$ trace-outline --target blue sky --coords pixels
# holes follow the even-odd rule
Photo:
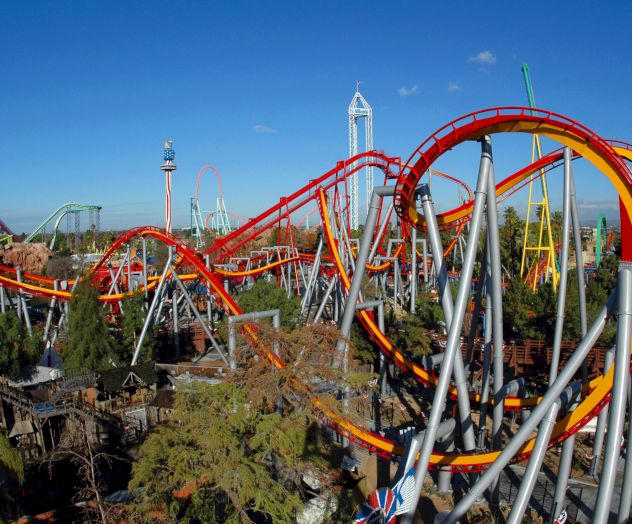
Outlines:
[[[225,202],[230,211],[252,217],[348,156],[347,108],[359,79],[362,92],[372,106],[375,148],[406,158],[423,139],[449,120],[478,109],[501,105],[527,105],[520,64],[529,62],[537,104],[574,118],[604,136],[632,142],[632,72],[627,63],[631,52],[632,3],[628,2],[290,2],[124,2],[3,2],[3,30],[0,34],[2,194],[0,217],[18,232],[30,230],[56,207],[69,201],[103,205],[103,228],[122,228],[145,224],[164,224],[164,177],[160,169],[163,139],[174,138],[178,168],[173,178],[174,226],[186,226],[198,171],[206,162],[215,165],[223,174]],[[603,210],[614,220],[616,196],[608,181],[584,163],[576,163],[578,194],[587,218]],[[506,176],[530,161],[530,138],[512,136],[495,139],[496,176]],[[438,167],[473,184],[478,161],[475,147],[467,145],[446,157]],[[437,183],[435,200],[440,209],[457,203],[453,190]],[[203,208],[213,208],[217,188],[210,175],[202,184]],[[550,181],[553,205],[560,206],[558,175]],[[524,210],[524,194],[509,203]]]

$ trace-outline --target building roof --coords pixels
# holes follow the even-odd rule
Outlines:
[[[104,392],[114,393],[122,390],[128,387],[149,386],[158,382],[158,376],[154,369],[154,363],[141,364],[143,365],[119,367],[101,371],[99,380],[101,388]]]
[[[167,409],[172,409],[174,404],[175,396],[175,391],[171,390],[161,389],[157,389],[155,398],[150,402],[150,406],[152,406]]]

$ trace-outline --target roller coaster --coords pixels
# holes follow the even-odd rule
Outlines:
[[[212,348],[232,370],[237,366],[233,349],[221,348],[211,329],[213,306],[232,318],[243,314],[231,292],[258,278],[272,278],[288,292],[301,296],[301,320],[307,324],[327,319],[336,324],[340,335],[332,365],[348,370],[352,354],[348,342],[354,320],[359,323],[383,355],[382,363],[391,362],[430,393],[432,405],[424,428],[404,444],[388,437],[373,424],[366,427],[322,404],[308,385],[296,380],[296,390],[311,399],[316,415],[345,440],[379,457],[400,463],[392,488],[384,485],[378,491],[397,500],[388,511],[370,500],[356,521],[388,522],[398,514],[401,522],[412,523],[427,471],[440,470],[440,480],[465,474],[467,491],[441,521],[455,524],[485,493],[492,504],[498,503],[498,480],[502,469],[512,462],[527,461],[526,471],[507,521],[521,523],[548,447],[563,445],[551,518],[563,512],[576,433],[595,417],[599,420],[594,453],[596,463],[603,462],[593,522],[606,523],[610,511],[628,398],[632,318],[632,248],[630,242],[632,203],[632,145],[606,140],[579,123],[551,111],[520,107],[498,107],[471,113],[448,123],[423,141],[406,161],[374,150],[344,160],[254,218],[220,236],[201,253],[176,236],[153,225],[131,229],[121,234],[88,273],[102,291],[99,299],[122,315],[122,298],[140,290],[147,295],[149,305],[145,325],[134,352],[133,364],[141,358],[143,340],[151,323],[169,323],[176,334],[182,313],[187,306],[205,331]],[[556,320],[548,387],[542,397],[529,397],[516,379],[506,380],[503,367],[503,351],[507,344],[503,330],[498,204],[537,177],[561,166],[563,173],[563,220]],[[613,183],[621,202],[622,257],[616,287],[593,322],[588,326],[583,278],[578,278],[582,334],[573,354],[561,368],[559,361],[571,243],[579,275],[583,274],[582,250],[572,168],[573,160],[585,158]],[[384,304],[414,310],[415,294],[421,285],[436,288],[446,321],[445,349],[420,365],[388,338],[382,316]],[[1,266],[0,271],[0,301],[5,308],[5,298],[27,317],[26,295],[50,300],[45,336],[52,344],[63,324],[76,281],[60,281]],[[444,153],[472,140],[480,144],[478,175],[474,192],[455,177],[444,176],[464,188],[468,199],[453,209],[436,214],[431,189],[424,179]],[[545,136],[562,146],[498,182],[494,175],[492,137],[509,132]],[[368,167],[382,173],[382,186],[375,186],[360,239],[352,238],[349,185],[355,174]],[[609,319],[617,322],[617,342],[606,370],[591,380],[580,370]],[[316,250],[298,248],[293,223],[315,206],[319,212],[321,233]],[[632,503],[632,462],[627,454],[619,507],[619,522],[627,521]],[[147,241],[168,245],[168,260],[152,275],[147,270]],[[245,340],[277,368],[288,365],[277,354],[258,343],[256,330],[247,324]],[[448,281],[448,254],[460,249],[462,258],[455,297]],[[204,318],[192,300],[193,288],[205,287],[208,318]],[[129,245],[142,243],[142,272],[133,272]],[[505,419],[517,412],[523,421],[513,435],[504,434]],[[474,379],[473,352],[480,346],[484,356],[482,377]],[[376,285],[378,300],[365,301],[363,284],[367,279]],[[252,248],[253,242],[274,230],[276,245]],[[450,435],[457,449],[441,452],[439,441]],[[482,340],[477,333],[479,315],[485,310],[485,328]],[[446,248],[442,244],[442,231],[454,231]],[[467,330],[464,321],[468,308],[474,317]],[[394,237],[385,235],[389,227],[396,232]],[[400,492],[403,484],[408,486],[405,498]]]

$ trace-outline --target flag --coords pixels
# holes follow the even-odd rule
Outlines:
[[[394,512],[395,508],[393,491],[390,488],[386,487],[377,489],[370,494],[367,500],[363,505],[354,520],[354,524],[370,524],[380,522],[386,524],[395,524],[396,516]]]
[[[397,483],[393,486],[392,490],[395,500],[394,516],[409,512],[413,508],[413,497],[415,489],[415,480],[414,478],[415,468],[411,467]]]

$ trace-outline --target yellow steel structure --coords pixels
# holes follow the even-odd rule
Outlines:
[[[559,278],[559,274],[557,270],[552,232],[546,177],[543,170],[539,176],[541,183],[541,201],[534,201],[534,174],[530,176],[529,191],[520,274],[521,278],[529,278],[528,283],[532,290],[536,288],[541,269],[543,269],[545,281],[552,281],[553,289],[556,290]],[[539,229],[537,235],[537,244],[529,242],[531,211],[533,207],[539,210]],[[529,104],[532,108],[536,107],[527,64],[522,64],[522,70],[526,87]],[[533,134],[531,163],[542,157],[542,152],[539,135]]]

